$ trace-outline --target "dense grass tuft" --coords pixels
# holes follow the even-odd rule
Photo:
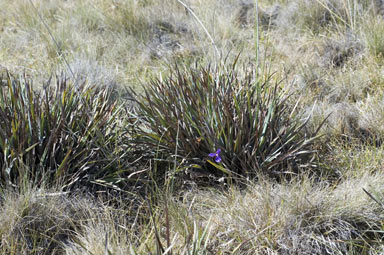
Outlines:
[[[139,141],[157,147],[171,154],[176,151],[178,155],[199,167],[206,169],[215,168],[228,176],[238,175],[251,177],[260,172],[275,176],[290,170],[297,170],[297,166],[307,164],[308,155],[314,152],[309,147],[316,137],[316,133],[311,135],[305,134],[303,129],[306,123],[300,120],[287,105],[288,95],[281,90],[278,82],[274,81],[272,76],[266,77],[258,74],[252,67],[238,68],[234,66],[207,67],[197,66],[193,69],[186,67],[175,67],[169,76],[153,80],[145,89],[145,95],[137,97],[138,111],[144,126],[139,132]],[[207,156],[219,149],[222,160],[219,162]]]
[[[121,135],[116,127],[120,124],[117,119],[121,109],[112,97],[112,91],[107,88],[98,87],[84,83],[77,85],[64,78],[58,78],[55,87],[50,85],[49,80],[41,91],[34,91],[31,81],[25,78],[16,79],[8,75],[7,82],[0,90],[0,156],[1,186],[17,186],[24,177],[38,185],[44,181],[51,182],[59,181],[66,186],[85,181],[92,181],[112,175],[117,169],[117,160],[122,154],[118,147]]]

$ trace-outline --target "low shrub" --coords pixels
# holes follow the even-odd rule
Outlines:
[[[124,155],[120,146],[121,136],[118,119],[121,109],[112,96],[112,90],[83,83],[78,85],[71,83],[68,79],[57,77],[55,86],[50,86],[51,78],[41,89],[34,91],[31,81],[23,77],[16,79],[9,74],[0,90],[0,182],[2,186],[17,186],[24,177],[37,185],[44,181],[50,183],[59,181],[65,188],[81,182],[87,183],[113,176],[118,169],[118,161]]]
[[[142,124],[138,133],[137,142],[148,145],[173,157],[175,153],[186,163],[195,168],[201,168],[208,174],[212,173],[228,176],[255,176],[259,171],[274,176],[279,176],[290,169],[296,171],[300,165],[307,164],[308,156],[314,151],[309,148],[318,133],[306,134],[304,130],[306,122],[296,116],[293,109],[287,102],[288,96],[281,88],[279,82],[274,81],[272,76],[266,77],[258,73],[252,67],[237,68],[236,63],[231,66],[224,65],[203,67],[198,65],[194,68],[175,66],[168,77],[154,79],[144,89],[144,95],[138,95],[133,92],[133,97],[137,104],[136,114],[140,117]]]

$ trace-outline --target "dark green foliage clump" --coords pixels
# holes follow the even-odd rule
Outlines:
[[[15,79],[9,74],[6,82],[0,89],[0,180],[2,186],[17,186],[21,179],[25,178],[37,184],[41,183],[43,180],[49,183],[58,181],[65,186],[70,186],[77,183],[94,181],[112,176],[117,169],[117,160],[122,154],[119,146],[121,135],[117,127],[120,108],[113,98],[111,89],[88,85],[84,83],[77,85],[64,78],[57,78],[55,86],[50,85],[51,80],[45,84],[43,88],[37,91],[33,90],[32,83],[25,78]]]
[[[167,77],[153,80],[145,89],[144,97],[136,95],[138,107],[137,111],[143,123],[139,137],[140,142],[147,144],[164,152],[171,156],[175,153],[193,166],[203,168],[207,173],[218,172],[227,176],[255,176],[259,171],[272,176],[279,175],[287,171],[297,170],[299,166],[308,163],[308,155],[314,152],[309,147],[316,137],[316,133],[311,135],[305,134],[304,129],[306,122],[298,119],[287,103],[288,96],[281,89],[278,82],[273,81],[272,77],[261,76],[248,66],[241,69],[234,66],[222,66],[215,68],[198,66],[194,69],[187,67],[183,69],[175,67]],[[221,161],[217,162],[207,155],[221,148]]]

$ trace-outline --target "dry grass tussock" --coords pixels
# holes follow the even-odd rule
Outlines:
[[[265,180],[255,184],[250,184],[244,191],[233,187],[226,191],[210,190],[196,190],[185,193],[182,200],[171,198],[162,201],[150,211],[145,202],[135,210],[122,204],[127,201],[120,201],[122,207],[116,209],[99,200],[77,196],[55,193],[39,190],[28,190],[21,194],[7,193],[2,196],[0,232],[2,241],[1,254],[104,254],[106,249],[113,254],[144,254],[158,250],[157,235],[164,248],[176,254],[189,254],[194,249],[205,254],[380,254],[383,248],[382,243],[373,240],[381,240],[382,236],[381,226],[384,216],[382,207],[366,195],[363,188],[380,200],[383,193],[383,173],[376,173],[348,179],[336,185],[314,183],[311,179],[304,179],[280,184]]]
[[[244,188],[228,186],[222,190],[213,188],[205,190],[186,184],[184,190],[176,192],[164,188],[163,177],[158,183],[147,180],[139,183],[143,191],[147,182],[152,184],[146,190],[157,190],[149,197],[131,201],[124,196],[113,199],[99,199],[92,195],[81,193],[62,194],[62,188],[45,189],[34,187],[14,191],[14,187],[0,190],[0,254],[107,254],[237,254],[384,254],[383,236],[384,166],[383,148],[384,130],[384,74],[382,68],[384,61],[384,5],[382,1],[354,0],[258,0],[258,23],[255,18],[255,0],[184,0],[193,14],[176,0],[163,1],[159,0],[83,0],[79,1],[29,0],[0,0],[0,62],[1,74],[7,70],[34,78],[35,84],[40,84],[52,74],[63,72],[77,81],[117,88],[116,103],[125,103],[124,88],[130,86],[140,94],[154,75],[161,78],[170,73],[173,63],[189,65],[196,62],[215,65],[217,60],[227,55],[231,61],[241,52],[238,66],[251,60],[255,63],[257,54],[260,73],[275,73],[274,80],[285,80],[281,84],[284,90],[293,93],[286,101],[289,109],[294,109],[298,116],[309,117],[308,125],[302,129],[313,131],[328,116],[320,132],[324,136],[314,145],[317,149],[315,173],[296,175],[289,180],[279,182],[261,176]],[[158,175],[171,169],[181,172],[172,153],[175,164],[161,169],[161,163],[141,163],[146,167],[138,175],[143,176],[153,169]],[[127,131],[119,128],[135,122],[125,122],[123,111],[112,130],[119,130],[117,137],[128,138]],[[169,134],[177,146],[182,139],[194,146],[205,140],[200,136],[192,143],[189,137],[172,136],[179,131],[177,122],[175,130]],[[121,169],[115,169],[116,176],[103,175],[104,179],[119,177],[126,169],[125,162],[115,159]],[[143,149],[150,156],[157,155],[159,149]],[[35,145],[22,148],[34,155],[32,149],[40,143],[33,140]],[[23,152],[10,154],[23,162]],[[26,127],[31,119],[26,111],[25,118]],[[73,128],[72,136],[76,137],[79,133]],[[11,160],[2,151],[1,158]],[[112,151],[117,146],[109,140]],[[208,154],[212,148],[207,147],[203,154]],[[60,164],[55,157],[53,167]],[[210,146],[214,146],[217,140],[212,139]],[[34,163],[38,164],[41,157],[36,157]],[[128,179],[127,186],[136,184]],[[130,161],[128,168],[136,168]],[[55,40],[50,36],[44,21]],[[26,137],[31,132],[25,128]],[[188,156],[192,153],[180,150]],[[180,110],[179,115],[188,116]]]
[[[2,194],[1,205],[2,205],[0,214],[3,219],[0,226],[1,246],[0,250],[2,254],[60,254],[61,246],[73,238],[75,234],[85,222],[97,216],[101,211],[95,208],[91,202],[84,198],[77,197],[69,198],[59,193],[46,192],[41,190],[29,190],[21,194],[6,192]]]
[[[212,238],[210,244],[217,254],[223,254],[237,250],[237,254],[345,254],[352,250],[363,253],[363,249],[359,251],[353,247],[361,245],[368,247],[377,245],[369,243],[372,236],[381,235],[374,232],[379,230],[383,215],[382,208],[366,196],[361,188],[380,193],[375,187],[380,187],[379,180],[380,176],[366,176],[360,179],[349,180],[336,187],[314,185],[308,180],[287,184],[273,184],[265,182],[250,186],[246,191],[233,190],[223,194],[216,191],[199,193],[198,195],[191,195],[194,199],[193,213],[197,214],[206,219],[211,228]]]

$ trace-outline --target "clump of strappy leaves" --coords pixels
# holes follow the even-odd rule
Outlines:
[[[86,83],[76,84],[62,77],[56,77],[56,84],[52,85],[50,80],[41,89],[33,90],[32,82],[24,77],[16,79],[9,74],[0,88],[0,180],[1,186],[17,186],[24,177],[37,184],[43,181],[50,183],[59,182],[66,188],[79,183],[88,183],[115,177],[119,167],[119,161],[123,156],[121,141],[121,131],[118,127],[118,117],[121,112],[121,108],[112,97],[112,89],[104,87],[90,85]]]
[[[239,68],[235,64],[229,66],[222,64],[217,67],[196,65],[195,68],[175,66],[169,76],[152,80],[146,87],[143,95],[135,95],[137,106],[137,113],[141,117],[142,123],[139,137],[139,141],[168,154],[171,158],[177,156],[194,167],[203,168],[198,171],[204,171],[208,174],[213,172],[226,176],[245,176],[250,177],[262,172],[274,176],[279,175],[287,171],[295,171],[304,166],[309,164],[313,152],[311,145],[317,137],[317,131],[309,134],[304,131],[307,121],[296,114],[294,108],[287,103],[289,96],[281,88],[281,82],[276,81],[273,76],[261,75],[250,65]]]

